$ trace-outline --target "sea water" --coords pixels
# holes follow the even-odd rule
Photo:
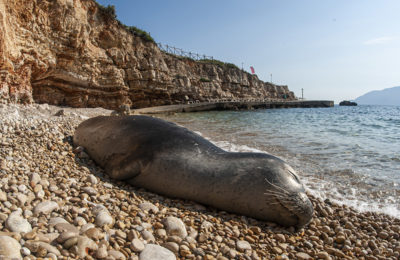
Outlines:
[[[351,206],[361,211],[371,211],[382,212],[400,218],[400,107],[392,106],[362,106],[352,107],[312,108],[270,109],[244,111],[217,111],[190,113],[182,113],[164,116],[165,119],[175,122],[197,132],[218,146],[228,151],[267,152],[283,159],[295,169],[309,192],[315,196]]]

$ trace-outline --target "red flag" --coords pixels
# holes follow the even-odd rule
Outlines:
[[[255,74],[255,71],[253,67],[251,65],[250,67],[252,74]]]

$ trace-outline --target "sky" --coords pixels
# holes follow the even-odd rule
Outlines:
[[[258,77],[265,81],[271,81],[276,84],[287,85],[298,97],[302,97],[302,88],[305,99],[332,100],[336,102],[354,99],[372,90],[379,90],[400,85],[400,0],[274,0],[156,0],[98,0],[99,4],[115,6],[118,19],[124,24],[137,27],[149,32],[156,41],[189,51],[210,56],[222,61],[236,64],[249,72],[252,65]]]

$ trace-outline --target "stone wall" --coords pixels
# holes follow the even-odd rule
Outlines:
[[[232,99],[245,98],[282,98],[285,94],[290,100],[295,98],[286,86],[279,86],[262,82],[255,76],[238,69],[203,63],[170,55],[163,52],[153,43],[131,34],[117,21],[102,11],[93,0],[0,0],[0,100],[8,102],[34,102],[77,107],[101,107],[114,109],[125,103],[133,108],[171,104],[222,98]]]

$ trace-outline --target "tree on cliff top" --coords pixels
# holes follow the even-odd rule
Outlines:
[[[111,19],[116,20],[117,15],[116,14],[115,6],[113,5],[109,5],[106,7],[96,2],[97,5],[100,13],[105,19]]]
[[[106,7],[96,2],[97,5],[100,13],[103,17],[105,19],[115,20],[124,28],[133,35],[141,38],[146,41],[155,43],[155,40],[151,37],[149,33],[134,26],[127,26],[117,19],[116,10],[114,5],[109,5]]]

